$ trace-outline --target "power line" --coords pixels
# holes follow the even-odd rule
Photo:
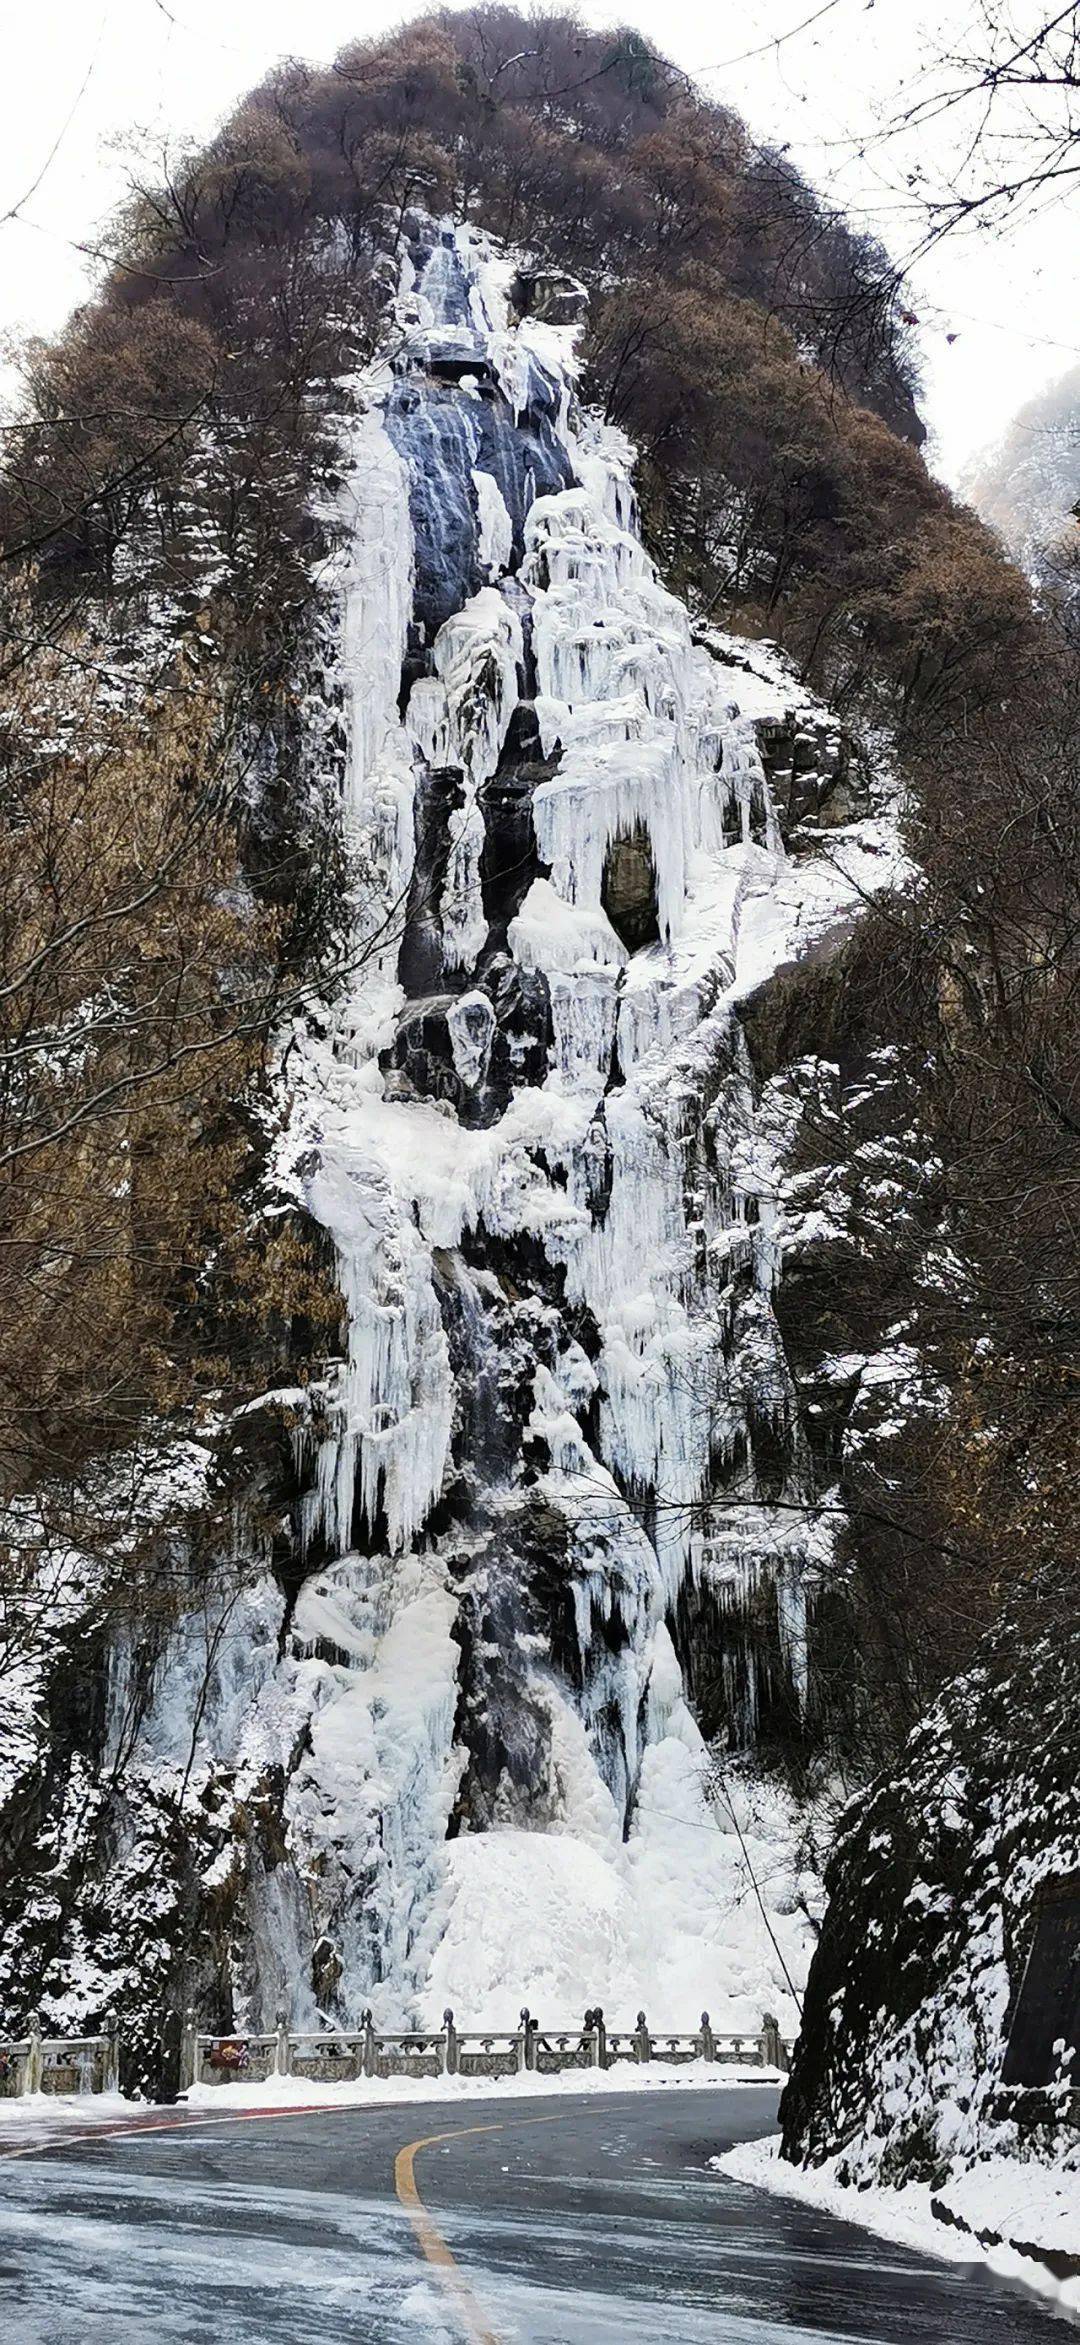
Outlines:
[[[780,49],[818,22],[840,4],[842,0],[823,0],[823,5],[799,23],[753,47],[717,63],[699,65],[685,70],[694,77],[706,73],[726,71]],[[867,0],[867,6],[873,6],[873,0]]]
[[[31,200],[42,184],[68,133],[91,80],[98,60],[108,20],[108,9],[101,18],[96,40],[86,71],[70,108],[44,161],[35,178],[14,205],[0,216],[0,227],[18,218],[24,205]]]

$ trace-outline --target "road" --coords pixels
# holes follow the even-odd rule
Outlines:
[[[1064,2323],[980,2272],[921,2260],[847,2225],[714,2175],[707,2159],[734,2141],[775,2129],[775,2093],[767,2087],[622,2093],[580,2100],[487,2100],[220,2119],[193,2112],[145,2129],[66,2142],[4,2160],[0,2169],[0,2334],[13,2345],[270,2345],[698,2345],[884,2345],[921,2338],[929,2345],[1063,2345]]]

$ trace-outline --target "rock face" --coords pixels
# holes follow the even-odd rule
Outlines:
[[[1065,2118],[1080,2077],[1075,2045],[1061,2037],[1045,2077],[1018,2091],[1003,2078],[1007,2037],[1032,1939],[1039,1891],[1050,1883],[1080,1878],[1080,1842],[1075,1793],[1080,1757],[1073,1686],[1080,1643],[1075,1622],[1030,1593],[988,1641],[978,1667],[951,1687],[912,1736],[896,1778],[880,1783],[843,1830],[825,1877],[830,1902],[807,1990],[803,2031],[782,2109],[784,2156],[797,2163],[842,2154],[843,2178],[899,2185],[913,2179],[937,2182],[980,2156],[1016,2152],[1052,2160],[1063,2155]],[[1068,2007],[1069,1981],[1062,1975],[1063,2009]]]
[[[575,287],[523,277],[484,237],[411,216],[385,360],[354,386],[343,438],[338,546],[324,601],[325,679],[309,698],[308,755],[337,799],[351,866],[349,977],[289,1038],[269,1207],[301,1206],[326,1236],[344,1300],[345,1357],[276,1404],[294,1428],[297,1490],[289,1549],[224,1582],[220,1624],[194,1617],[167,1637],[135,1707],[130,1656],[107,1657],[111,1718],[90,1763],[104,1856],[68,1930],[96,1947],[75,1988],[69,1949],[43,1983],[59,2016],[101,2007],[122,1964],[132,2000],[184,1996],[221,2024],[262,2023],[286,2000],[296,2022],[436,2011],[495,2024],[524,1999],[562,2019],[589,1999],[675,2025],[707,2004],[717,2025],[793,2019],[786,1976],[804,1971],[812,1936],[795,1804],[756,1772],[752,1750],[778,1716],[811,1734],[817,1696],[812,1597],[828,1553],[827,1478],[804,1427],[774,1301],[781,1268],[776,1209],[791,1118],[779,1082],[757,1082],[740,1009],[811,944],[823,950],[889,873],[887,829],[846,800],[843,838],[783,844],[840,782],[837,731],[762,647],[709,645],[660,582],[638,536],[630,445],[576,405]],[[718,1816],[709,1792],[703,1727],[744,1759]],[[771,1935],[747,1894],[746,1847],[769,1882]]]
[[[601,905],[619,940],[630,954],[659,940],[656,874],[649,837],[643,825],[620,835],[609,845],[601,885]]]

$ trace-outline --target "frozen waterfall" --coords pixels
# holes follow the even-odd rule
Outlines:
[[[775,1319],[777,1138],[758,1100],[737,1007],[846,901],[836,859],[788,860],[759,751],[756,718],[798,700],[776,659],[748,660],[755,693],[660,582],[638,532],[631,445],[578,404],[576,330],[515,311],[515,262],[481,233],[409,215],[384,359],[353,385],[330,595],[336,634],[325,689],[341,703],[346,745],[337,787],[348,853],[355,970],[341,994],[291,1036],[289,1122],[275,1171],[332,1241],[346,1311],[346,1353],[309,1394],[298,1537],[307,1573],[276,1663],[255,1689],[243,1747],[281,1767],[289,1911],[309,1916],[296,2007],[348,2017],[442,2011],[495,2024],[526,2001],[564,2018],[587,2000],[683,2025],[707,2003],[718,2024],[757,2025],[763,2005],[784,2012],[786,1985],[746,1884],[743,1848],[759,1844],[786,1961],[797,1974],[807,1955],[785,1800],[741,1777],[739,1829],[709,1806],[702,1735],[683,1691],[687,1591],[714,1628],[752,1603],[767,1625],[731,1713],[752,1732],[756,1682],[772,1668],[801,1700],[807,1685],[807,1587],[822,1556],[783,1506],[809,1487],[792,1385]]]

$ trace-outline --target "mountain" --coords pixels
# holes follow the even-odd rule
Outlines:
[[[999,443],[973,464],[964,482],[965,492],[986,522],[998,531],[1019,563],[1035,576],[1054,575],[1075,559],[1076,505],[1080,499],[1080,368],[1074,368],[1019,409]]]
[[[129,2086],[153,2081],[161,2010],[194,2007],[213,2028],[436,2018],[499,2025],[525,2001],[556,2026],[593,2002],[664,2025],[794,2023],[830,1887],[787,2121],[792,2154],[822,2154],[837,2062],[855,2127],[875,1960],[862,1882],[907,1910],[928,1870],[909,1850],[933,1801],[910,1790],[993,1653],[1016,1650],[1020,1716],[1030,1719],[1048,1608],[1068,1608],[1076,1525],[1070,1442],[1076,1258],[1063,1201],[1075,1172],[1075,658],[991,533],[926,474],[903,322],[884,260],[641,41],[493,7],[345,52],[332,72],[283,67],[203,151],[132,192],[98,301],[27,361],[26,407],[5,458],[2,752],[9,889],[2,1074],[6,1774],[0,1800],[4,2011],[57,2026],[121,2018]],[[961,1820],[957,1879],[986,1880],[981,1839],[1012,1744],[975,1701],[978,1796]],[[922,1929],[900,2001],[966,1993]],[[1048,1802],[1032,1806],[1018,1904],[1065,1844]],[[859,1820],[888,1814],[906,1853],[881,1868]]]

